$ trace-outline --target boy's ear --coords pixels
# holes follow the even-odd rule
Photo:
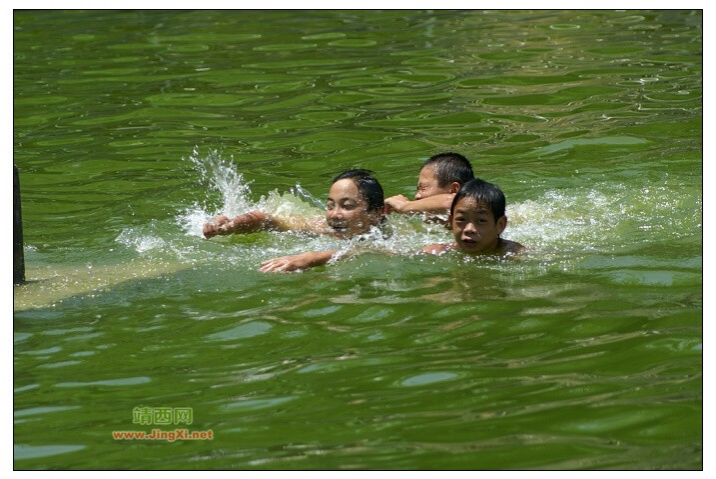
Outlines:
[[[505,229],[507,224],[507,217],[503,215],[503,216],[498,219],[496,223],[496,228],[498,232],[498,236],[502,234],[502,233]]]
[[[458,182],[452,182],[449,187],[449,193],[452,194],[457,194],[460,189],[462,185]]]

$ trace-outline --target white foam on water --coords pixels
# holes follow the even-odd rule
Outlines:
[[[663,183],[634,188],[618,183],[601,183],[590,186],[546,191],[536,198],[507,206],[508,226],[503,236],[545,253],[560,251],[612,251],[635,245],[668,241],[678,238],[699,235],[701,230],[701,197],[684,197],[680,185]],[[627,237],[630,244],[624,244]]]
[[[127,247],[135,250],[139,253],[143,253],[151,250],[160,249],[166,245],[166,241],[153,232],[157,230],[156,225],[156,220],[153,220],[150,225],[150,230],[141,227],[127,228],[122,231],[115,241]]]

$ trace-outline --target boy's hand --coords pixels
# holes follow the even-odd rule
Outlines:
[[[393,212],[400,213],[405,213],[411,201],[403,195],[395,195],[384,200],[385,208],[385,213],[389,214]]]
[[[326,250],[315,252],[307,252],[296,255],[285,256],[265,261],[263,261],[259,271],[264,272],[281,272],[298,271],[307,269],[316,266],[324,265],[330,261],[338,250]]]
[[[302,253],[303,254],[285,256],[261,262],[263,263],[259,271],[262,272],[287,272],[305,269],[311,266],[311,258],[312,252]]]
[[[224,231],[223,226],[231,220],[226,215],[220,215],[215,217],[203,226],[203,233],[204,237],[208,239],[220,234]]]

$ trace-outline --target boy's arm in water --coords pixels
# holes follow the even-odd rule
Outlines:
[[[347,249],[335,249],[302,253],[297,255],[290,255],[276,258],[262,262],[260,272],[297,271],[304,270],[312,267],[325,265],[327,263],[350,258],[369,252],[382,252],[390,254],[385,248],[377,247],[369,243],[365,244],[356,244],[351,246]]]
[[[427,254],[439,255],[449,250],[455,250],[455,244],[440,244],[436,243],[436,244],[429,245],[423,248],[420,252]]]
[[[439,214],[449,212],[453,199],[455,195],[451,193],[445,193],[415,200],[410,200],[402,195],[398,195],[387,198],[384,200],[386,207],[386,213],[396,212],[401,214],[422,213],[434,213]]]
[[[262,265],[259,271],[264,272],[286,272],[304,270],[312,267],[324,265],[330,261],[339,250],[335,249],[316,252],[308,252],[296,255],[292,255],[276,258],[262,262]]]
[[[284,231],[295,231],[313,233],[321,233],[326,231],[325,218],[306,218],[295,216],[284,218],[272,216],[262,211],[253,211],[231,219],[224,215],[220,215],[207,222],[203,227],[203,233],[206,239],[219,235],[242,234],[269,230]]]

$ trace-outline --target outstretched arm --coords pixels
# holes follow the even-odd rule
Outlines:
[[[260,211],[253,211],[231,219],[224,215],[220,215],[205,224],[203,228],[203,233],[206,238],[211,238],[217,235],[227,235],[237,233],[249,233],[270,228],[272,218],[267,214]]]
[[[445,193],[447,194],[440,194],[417,200],[410,200],[402,195],[398,195],[391,197],[385,199],[386,209],[387,213],[393,212],[405,214],[416,213],[434,213],[439,214],[449,212],[455,194]]]
[[[269,260],[263,262],[259,271],[264,272],[285,272],[302,270],[317,266],[323,265],[329,262],[335,253],[340,250],[335,249],[316,252],[308,252],[296,255],[285,256]]]
[[[287,218],[275,217],[261,211],[253,211],[230,219],[224,215],[220,215],[205,224],[203,228],[203,233],[206,238],[211,238],[217,235],[226,235],[240,233],[249,233],[268,230],[287,231],[301,231],[313,233],[321,232],[321,228],[325,228],[325,219],[321,218],[311,218],[291,217]]]

